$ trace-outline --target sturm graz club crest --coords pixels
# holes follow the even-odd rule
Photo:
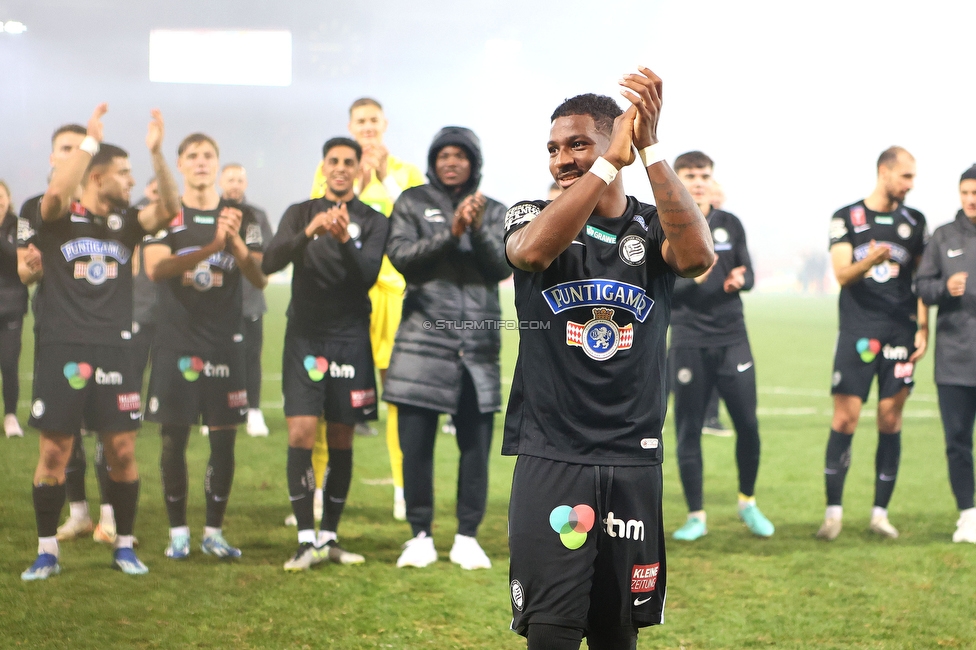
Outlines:
[[[612,357],[619,350],[631,349],[633,339],[633,328],[630,324],[620,328],[612,319],[615,310],[603,307],[597,307],[592,310],[594,318],[583,324],[576,323],[571,321],[567,322],[567,345],[581,347],[587,356],[598,361],[603,361]]]

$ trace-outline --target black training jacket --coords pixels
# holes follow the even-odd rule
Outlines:
[[[936,229],[929,242],[916,275],[917,293],[926,305],[938,307],[935,343],[935,383],[945,385],[976,386],[976,227],[960,209],[955,220]],[[957,297],[950,296],[946,285],[947,279],[957,272],[968,272],[964,295]]]

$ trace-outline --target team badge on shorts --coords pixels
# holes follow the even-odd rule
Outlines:
[[[558,534],[563,545],[570,550],[575,550],[581,547],[586,541],[588,532],[592,529],[595,522],[595,512],[589,505],[580,504],[574,507],[563,505],[558,506],[551,511],[549,521],[551,528]]]
[[[567,345],[572,346],[582,347],[585,354],[592,359],[599,361],[603,361],[612,357],[619,350],[631,349],[633,339],[633,328],[631,324],[621,328],[612,319],[614,309],[599,307],[592,309],[594,318],[583,324],[576,323],[571,321],[567,321]]]
[[[523,611],[524,603],[524,590],[521,584],[518,580],[511,580],[511,596],[513,604],[519,612]]]

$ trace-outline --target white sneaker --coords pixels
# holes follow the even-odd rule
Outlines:
[[[269,429],[266,424],[262,411],[257,408],[248,409],[246,429],[247,434],[253,437],[267,437],[269,434]]]
[[[970,543],[976,543],[976,510],[968,510],[960,514],[957,524],[957,528],[951,540],[955,543],[967,542]]]
[[[94,526],[92,520],[87,517],[83,519],[79,518],[69,517],[57,530],[56,539],[60,541],[65,541],[88,535],[93,532]]]
[[[871,519],[869,527],[870,531],[881,536],[893,539],[897,539],[899,535],[898,530],[891,525],[886,515],[874,515]]]
[[[454,543],[449,555],[451,562],[460,565],[462,569],[468,570],[481,569],[490,569],[492,565],[490,560],[480,546],[476,538],[462,535],[456,534]]]
[[[200,434],[204,436],[209,436],[209,427],[206,425],[202,425],[200,428]]]
[[[393,518],[398,521],[406,521],[406,505],[404,497],[394,497]]]
[[[4,418],[4,427],[6,438],[17,437],[23,437],[23,432],[17,420],[16,414],[10,413],[12,414],[6,414]]]
[[[415,537],[407,541],[403,546],[404,549],[397,561],[397,567],[400,568],[410,566],[412,567],[423,568],[437,561],[437,552],[434,546],[433,539],[429,537],[423,531]]]
[[[842,520],[838,518],[825,518],[821,526],[816,535],[816,537],[828,541],[833,541],[838,537],[842,529]]]

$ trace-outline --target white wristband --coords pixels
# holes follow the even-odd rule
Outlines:
[[[91,136],[86,136],[79,146],[79,149],[87,153],[93,157],[97,154],[100,148],[99,142]]]
[[[601,156],[596,159],[588,171],[599,177],[602,180],[608,185],[613,182],[619,170],[611,163]]]
[[[661,151],[659,143],[640,149],[639,154],[645,167],[648,167],[656,163],[666,161],[665,157]]]

